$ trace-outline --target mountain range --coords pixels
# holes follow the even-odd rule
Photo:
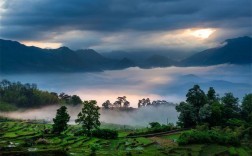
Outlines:
[[[252,38],[246,36],[232,39],[229,39],[224,42],[223,46],[205,50],[201,52],[192,54],[191,56],[181,60],[175,60],[173,56],[169,57],[170,52],[165,53],[149,52],[145,54],[144,52],[136,54],[137,52],[134,53],[124,52],[99,53],[94,50],[90,49],[72,50],[67,47],[61,47],[57,49],[42,49],[37,47],[24,45],[16,41],[13,41],[0,39],[0,73],[9,73],[32,72],[91,72],[109,70],[118,70],[132,67],[149,68],[175,66],[204,66],[228,63],[233,64],[247,64],[252,63]]]

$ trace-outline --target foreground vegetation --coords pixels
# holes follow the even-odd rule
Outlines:
[[[131,127],[128,128],[110,124],[105,124],[100,122],[100,108],[95,100],[86,101],[82,102],[80,98],[76,95],[70,96],[63,93],[59,95],[55,93],[50,93],[36,89],[36,85],[13,83],[5,80],[0,83],[0,107],[6,111],[14,110],[18,107],[28,107],[35,104],[43,105],[45,103],[51,104],[58,101],[61,104],[52,123],[47,123],[43,121],[19,121],[12,119],[0,118],[0,155],[86,155],[187,155],[193,155],[197,156],[210,155],[242,155],[240,156],[252,155],[252,94],[246,94],[240,104],[238,98],[234,97],[232,93],[226,93],[223,97],[219,97],[214,90],[211,86],[206,95],[197,84],[188,90],[186,101],[176,106],[176,110],[180,113],[178,117],[178,123],[175,125],[171,123],[163,124],[156,122],[151,122],[147,128],[136,129]],[[102,104],[105,110],[116,111],[132,111],[125,96],[119,98],[112,105],[108,100]],[[80,102],[83,106],[75,121],[76,125],[67,125],[71,118],[67,111],[66,104],[78,104]],[[165,101],[153,101],[152,104],[148,98],[140,100],[138,106],[143,107],[153,106],[157,107],[168,103]]]
[[[115,139],[103,139],[95,137],[90,137],[82,135],[77,137],[72,135],[82,127],[71,124],[64,133],[57,135],[46,133],[46,130],[52,128],[52,124],[45,124],[32,121],[6,121],[0,123],[1,130],[0,133],[0,155],[14,155],[18,153],[25,155],[31,154],[36,155],[92,155],[94,150],[97,155],[140,155],[144,156],[149,155],[191,155],[197,156],[204,155],[235,155],[248,156],[252,154],[251,146],[245,144],[240,146],[211,144],[202,144],[178,145],[177,142],[182,133],[168,134],[160,136],[146,137],[140,137],[130,138],[126,136],[135,130],[119,130],[119,137]],[[192,133],[192,130],[187,130],[186,133]],[[101,125],[101,127],[107,127],[106,123],[105,125]],[[114,129],[119,128],[115,124]]]

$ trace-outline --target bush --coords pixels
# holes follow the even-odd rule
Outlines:
[[[241,144],[240,143],[238,136],[237,136],[233,133],[227,133],[221,132],[214,130],[210,130],[204,131],[192,130],[194,131],[186,132],[182,133],[178,140],[177,141],[179,145],[195,144],[208,143],[215,143],[223,145],[232,145],[236,146]]]
[[[165,132],[173,130],[175,130],[178,128],[176,127],[172,124],[170,124],[166,125],[155,126],[152,128],[148,128],[147,130],[140,132],[134,132],[127,135],[129,136],[134,136],[143,135],[155,133]]]
[[[84,130],[80,128],[81,129],[78,129],[73,132],[74,134],[74,136],[87,136],[88,132],[89,131]]]
[[[93,136],[98,138],[109,139],[114,139],[118,137],[118,132],[114,130],[106,129],[96,129],[98,130],[93,130],[92,133]]]

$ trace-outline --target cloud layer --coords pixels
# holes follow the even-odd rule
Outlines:
[[[226,38],[244,35],[251,35],[251,0],[213,0],[209,1],[195,0],[140,0],[136,1],[132,0],[76,0],[72,1],[64,0],[3,0],[0,11],[0,17],[1,23],[0,30],[1,32],[0,37],[5,38],[23,41],[42,41],[58,42],[73,48],[77,48],[116,49],[134,49],[156,47],[162,46],[167,49],[175,44],[185,44],[193,39],[193,36],[189,37],[183,34],[184,30],[199,28],[212,28],[218,30],[208,42],[216,43]],[[201,41],[196,41],[194,47],[201,45],[199,44],[208,45]],[[162,38],[167,35],[170,35],[168,39]],[[162,40],[158,42],[154,41]]]
[[[250,80],[252,76],[251,73],[251,66],[217,65],[218,66],[200,67],[173,67],[149,69],[129,68],[130,69],[109,71],[94,73],[83,73],[61,74],[38,74],[0,75],[1,79],[7,79],[11,81],[20,81],[24,83],[36,83],[40,89],[56,92],[64,92],[71,95],[75,94],[80,96],[84,100],[97,100],[100,106],[107,100],[114,102],[118,96],[127,96],[127,99],[131,102],[131,106],[137,107],[138,100],[149,97],[152,100],[166,100],[170,102],[180,102],[185,99],[186,92],[195,84],[199,84],[204,90],[206,92],[209,87],[214,87],[221,96],[227,92],[232,92],[241,99],[246,93],[252,93],[251,88],[252,84]]]

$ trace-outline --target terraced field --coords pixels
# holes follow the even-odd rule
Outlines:
[[[190,156],[225,155],[241,155],[243,156],[250,155],[250,149],[243,147],[228,147],[216,145],[201,145],[179,146],[175,143],[180,134],[174,134],[161,136],[157,136],[146,138],[147,137],[127,138],[126,135],[131,131],[120,130],[118,139],[111,140],[107,140],[95,138],[91,138],[84,136],[78,137],[72,134],[81,127],[75,126],[69,126],[69,127],[64,134],[57,136],[53,134],[44,134],[45,130],[51,128],[50,124],[35,123],[29,122],[0,122],[0,155],[21,155],[38,156],[42,155],[46,156],[55,155],[61,156],[68,155],[90,155],[92,146],[96,145],[98,148],[95,155],[109,155],[107,156],[116,155],[128,155],[126,156],[134,155],[147,156],[145,155],[158,156],[168,155],[175,156]]]

